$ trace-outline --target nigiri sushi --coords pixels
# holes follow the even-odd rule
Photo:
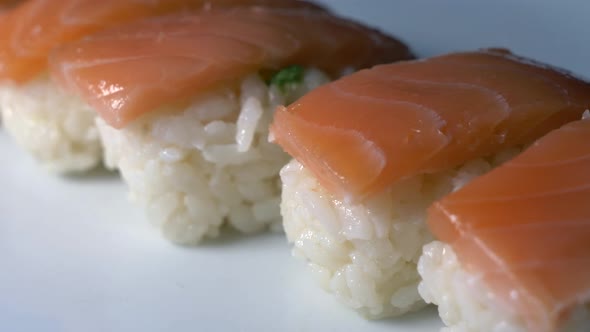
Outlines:
[[[51,49],[62,44],[76,40],[103,29],[143,18],[175,12],[210,10],[214,8],[255,5],[291,8],[325,9],[308,2],[295,0],[154,0],[28,0],[0,18],[0,106],[5,127],[17,143],[50,171],[61,173],[82,171],[92,168],[100,163],[102,155],[97,131],[94,124],[95,114],[85,103],[60,89],[51,81],[47,72],[47,57]]]
[[[132,198],[142,206],[151,220],[162,228],[168,239],[181,244],[195,244],[205,237],[215,237],[225,223],[246,234],[280,225],[278,171],[289,159],[280,149],[267,141],[269,123],[275,106],[302,94],[349,70],[412,57],[408,48],[398,40],[364,26],[319,10],[258,7],[250,8],[243,7],[191,15],[176,15],[142,21],[98,34],[55,50],[50,59],[51,74],[68,92],[78,96],[100,115],[98,122],[99,133],[104,147],[107,166],[118,169],[129,186]]]
[[[501,48],[470,52],[456,53],[425,59],[378,66],[348,76],[314,90],[290,105],[276,110],[270,137],[294,158],[280,173],[283,184],[281,208],[285,232],[295,255],[304,259],[323,287],[347,305],[369,318],[376,318],[399,315],[424,306],[417,289],[420,279],[416,267],[423,246],[433,239],[426,226],[426,209],[432,202],[514,156],[525,145],[547,132],[565,123],[579,118],[590,105],[590,84],[561,71],[515,55]]]
[[[427,245],[419,262],[419,271],[423,279],[419,291],[427,302],[438,304],[441,317],[450,328],[444,330],[473,332],[504,331],[523,332],[590,331],[590,185],[590,120],[586,119],[568,124],[538,140],[521,154],[489,173],[474,180],[461,189],[434,203],[428,211],[428,226],[438,240]]]

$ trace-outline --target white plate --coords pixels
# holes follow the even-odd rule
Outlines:
[[[248,238],[231,236],[195,249],[178,248],[163,241],[155,229],[148,227],[141,214],[127,203],[125,189],[116,177],[100,173],[84,178],[68,179],[48,177],[25,155],[14,147],[2,131],[0,135],[0,321],[0,331],[266,331],[362,331],[367,332],[436,331],[441,325],[433,308],[398,320],[367,322],[341,306],[317,287],[300,262],[293,260],[282,236],[269,234]],[[590,11],[590,1],[468,1],[323,0],[340,12],[394,33],[407,41],[418,54],[423,56],[458,50],[490,46],[507,46],[520,53],[573,70],[590,78],[590,45],[587,15]]]

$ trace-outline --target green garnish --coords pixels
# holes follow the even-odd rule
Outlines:
[[[303,80],[304,74],[304,68],[299,65],[293,65],[284,68],[272,76],[270,80],[270,85],[276,85],[280,90],[284,91],[287,86],[295,84],[299,84]]]

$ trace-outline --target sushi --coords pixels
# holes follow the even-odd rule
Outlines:
[[[278,170],[288,161],[288,156],[267,140],[268,127],[275,106],[289,101],[345,72],[382,63],[412,58],[411,53],[403,43],[380,32],[320,10],[295,8],[242,7],[190,15],[175,15],[147,20],[106,31],[56,49],[50,57],[50,68],[53,78],[69,93],[79,96],[88,106],[99,114],[98,127],[107,166],[119,170],[130,189],[132,199],[144,208],[149,219],[161,228],[168,239],[180,244],[196,244],[204,238],[218,236],[222,225],[229,225],[240,232],[249,233],[280,226]]]
[[[492,331],[527,331],[544,332],[567,331],[588,331],[590,327],[590,265],[587,260],[590,253],[590,174],[590,120],[586,119],[565,125],[540,139],[518,156],[496,169],[433,204],[428,211],[428,226],[438,240],[426,246],[419,262],[419,271],[423,279],[420,285],[420,292],[426,301],[439,305],[439,312],[449,331],[483,332]]]
[[[83,37],[106,28],[143,18],[176,12],[210,10],[216,8],[256,5],[286,8],[306,8],[323,11],[324,9],[308,2],[295,0],[138,0],[64,0],[60,1],[44,0],[25,1],[9,12],[0,17],[0,107],[4,125],[16,143],[29,153],[51,172],[63,173],[84,171],[94,167],[101,162],[102,156],[97,130],[94,124],[95,114],[84,102],[60,89],[51,80],[47,72],[47,56],[54,47]]]
[[[271,128],[271,138],[294,158],[280,173],[283,184],[281,210],[285,232],[296,256],[304,259],[322,286],[344,303],[370,319],[399,315],[425,306],[417,290],[420,279],[416,267],[423,246],[433,240],[426,224],[426,210],[431,203],[514,156],[527,144],[551,130],[579,118],[590,105],[590,84],[574,77],[568,73],[518,56],[502,49],[489,49],[471,52],[454,53],[431,58],[378,66],[361,71],[314,90],[290,105],[277,109]]]

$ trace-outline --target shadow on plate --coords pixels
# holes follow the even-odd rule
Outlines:
[[[241,233],[226,225],[220,230],[220,235],[216,238],[208,238],[204,240],[196,246],[189,246],[185,248],[198,250],[209,249],[229,248],[234,247],[247,245],[251,243],[255,243],[257,244],[271,242],[275,242],[279,239],[285,239],[285,236],[283,232],[262,231],[261,232],[250,234]],[[286,240],[285,241],[285,247],[287,247]]]
[[[417,323],[424,324],[426,320],[431,321],[434,323],[439,323],[440,319],[438,318],[438,314],[437,307],[433,305],[428,305],[428,306],[418,311],[403,315],[404,316],[371,321],[372,324],[379,325],[389,325],[399,327],[407,326],[410,327],[415,327]]]
[[[66,180],[69,181],[83,182],[88,181],[112,181],[120,179],[120,175],[118,171],[113,171],[108,169],[101,165],[89,171],[85,172],[74,173],[62,175],[61,177]]]

